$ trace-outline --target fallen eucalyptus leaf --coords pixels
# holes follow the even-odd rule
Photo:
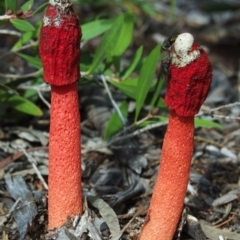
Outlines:
[[[209,225],[204,221],[202,220],[200,220],[200,224],[202,229],[206,236],[208,238],[212,240],[219,240],[219,236],[223,236],[225,238],[223,239],[239,240],[240,238],[240,234],[232,232],[228,231],[230,230],[223,229],[219,229]]]
[[[16,210],[13,215],[14,219],[16,222],[20,237],[19,238],[20,240],[24,239],[26,233],[29,225],[31,226],[33,220],[37,214],[37,209],[34,198],[31,191],[28,188],[23,178],[19,176],[11,178],[10,174],[6,174],[5,179],[7,189],[13,198],[16,200],[20,198],[21,200]]]
[[[225,194],[218,198],[213,201],[212,206],[214,207],[228,203],[238,198],[238,194],[240,194],[240,190],[239,189],[237,190],[233,190]]]
[[[99,212],[108,226],[110,230],[112,237],[113,238],[115,238],[118,234],[119,236],[120,228],[120,227],[118,219],[116,214],[114,211],[106,202],[99,198],[92,196],[87,196],[88,199],[94,207],[96,207],[99,211]]]

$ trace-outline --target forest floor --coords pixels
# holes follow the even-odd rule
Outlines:
[[[38,103],[44,113],[42,117],[29,117],[15,118],[10,114],[1,119],[0,140],[0,239],[63,239],[137,239],[144,222],[158,170],[162,143],[167,124],[142,132],[132,128],[127,134],[129,138],[118,142],[114,141],[107,142],[103,140],[102,133],[106,124],[99,124],[107,121],[113,109],[103,88],[79,84],[79,90],[82,120],[82,158],[84,205],[84,223],[76,219],[72,219],[59,231],[47,232],[47,194],[48,164],[49,110],[39,98]],[[203,117],[218,123],[222,127],[197,127],[195,133],[195,146],[189,183],[185,201],[185,209],[175,239],[240,240],[240,99],[240,32],[239,28],[240,14],[240,4],[236,1],[222,1],[221,5],[214,5],[215,1],[182,1],[178,1],[173,16],[169,6],[169,1],[152,1],[158,14],[150,16],[134,5],[130,7],[136,15],[136,25],[132,47],[128,51],[128,55],[132,55],[138,46],[143,45],[145,53],[149,53],[154,46],[169,36],[184,32],[191,32],[197,41],[206,49],[213,67],[213,78],[210,93],[199,113],[199,118]],[[31,70],[17,54],[11,54],[1,59],[0,68],[1,74],[7,74],[10,67],[18,69],[20,74],[27,74]],[[81,10],[81,5],[76,7],[82,21],[89,15],[94,15],[97,11],[116,12],[113,5],[98,7],[85,4]],[[0,54],[5,54],[16,39],[11,36],[1,35]],[[79,224],[88,228],[88,232],[80,237],[74,235]],[[85,48],[95,48],[100,39],[96,38],[90,41]],[[108,113],[108,118],[99,109],[98,102],[104,103]],[[50,102],[50,91],[47,86],[43,97]],[[223,10],[213,11],[211,7],[226,6]],[[8,109],[1,103],[1,114]],[[91,228],[98,229],[98,234],[95,236]],[[95,113],[95,119],[90,118],[90,111]],[[3,83],[12,79],[4,78]],[[85,101],[89,96],[93,96],[89,101]],[[138,133],[134,137],[130,136],[134,132]],[[121,99],[121,93],[115,95]],[[20,200],[13,196],[18,195]],[[31,226],[27,223],[32,220]],[[131,124],[131,112],[129,120]]]

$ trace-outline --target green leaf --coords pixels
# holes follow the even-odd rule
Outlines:
[[[5,85],[0,83],[0,91],[8,91],[15,94],[18,94],[17,91],[16,91],[8,86]]]
[[[155,10],[152,4],[150,4],[146,1],[141,1],[140,4],[141,9],[148,15],[150,16],[154,16],[155,14]]]
[[[125,14],[124,13],[124,17],[123,22],[121,26],[121,30],[118,32],[118,36],[116,40],[118,40],[113,44],[115,45],[111,55],[115,57],[118,56],[118,57],[122,55],[125,51],[131,42],[132,40],[133,31],[134,21],[133,13],[129,12]]]
[[[32,7],[34,3],[34,0],[30,0],[26,2],[21,6],[21,10],[24,11],[29,11]]]
[[[131,62],[130,66],[126,69],[124,75],[123,73],[122,79],[125,79],[129,77],[135,69],[141,58],[142,52],[143,51],[143,47],[141,45],[136,52],[134,56],[132,61]]]
[[[25,20],[19,19],[13,19],[15,20],[10,20],[10,21],[16,29],[20,30],[21,31],[34,31],[35,29],[30,23]]]
[[[194,118],[194,121],[195,127],[210,127],[219,128],[223,128],[223,126],[222,125],[215,122],[211,120],[196,118]]]
[[[110,118],[107,124],[104,134],[104,138],[105,140],[109,140],[112,137],[122,129],[124,125],[119,116],[117,112],[115,111]],[[119,107],[121,111],[123,116],[126,118],[127,118],[128,112],[128,105],[126,101],[125,101],[121,103]]]
[[[48,6],[49,2],[47,2],[43,4],[33,12],[33,16],[34,15],[43,11],[43,9],[44,11],[47,6]]]
[[[168,122],[168,119],[170,118],[163,116],[156,116],[150,120],[145,120],[147,121],[141,122],[141,123],[137,125],[137,127],[142,128],[147,126],[151,124],[156,124],[160,122]]]
[[[152,83],[155,73],[156,65],[160,58],[160,44],[158,44],[152,51],[146,59],[143,64],[140,71],[139,79],[137,87],[136,104],[135,121],[137,121],[138,116],[146,98],[149,91],[152,85]]]
[[[130,97],[134,99],[136,98],[136,92],[138,80],[137,78],[130,78],[132,79],[127,79],[123,81],[119,82],[114,81],[110,80],[109,81],[110,83],[119,89],[125,94]]]
[[[165,103],[163,98],[160,97],[156,103],[155,103],[154,107],[162,108],[160,109],[163,111],[168,110],[168,109]]]
[[[154,119],[158,120],[156,121],[159,122],[163,122],[168,121],[169,117],[163,116],[154,116],[153,120]]]
[[[159,78],[156,84],[155,90],[153,94],[152,101],[151,99],[149,114],[152,111],[155,106],[157,101],[160,97],[160,93],[164,83],[164,78]]]
[[[23,34],[22,35],[18,41],[16,42],[12,48],[12,50],[15,50],[23,46],[23,44],[29,41],[33,37],[34,33],[33,31],[29,31],[31,32],[27,32]]]
[[[110,29],[106,32],[101,40],[97,49],[94,57],[93,62],[88,72],[89,73],[96,69],[102,62],[104,59],[108,57],[114,48],[115,46],[116,40],[118,36],[121,25],[123,21],[123,14],[121,14],[114,22],[114,23]]]
[[[108,61],[111,66],[111,63],[113,63],[115,70],[115,76],[118,77],[120,73],[120,63],[121,61],[120,56],[109,56],[109,57]]]
[[[5,9],[6,11],[10,9],[14,11],[16,11],[18,7],[17,2],[17,0],[5,0]]]
[[[39,108],[33,103],[25,98],[24,98],[17,94],[13,91],[9,90],[8,91],[2,90],[0,90],[0,101],[8,106],[17,110],[24,113],[35,116],[42,116],[43,113],[42,112],[40,108]]]
[[[171,0],[170,3],[170,14],[171,12],[170,18],[171,20],[175,20],[176,16],[176,7],[177,1],[175,0]]]
[[[33,35],[37,40],[39,37],[42,25],[42,20],[37,21],[34,25],[34,26],[36,30],[33,32],[35,34]]]
[[[42,21],[38,20],[40,21],[38,21],[34,24],[35,30],[35,31],[24,32],[22,33],[20,38],[19,39],[14,45],[12,48],[13,52],[14,51],[22,47],[25,43],[30,42],[28,41],[34,38],[38,39],[39,38],[40,30],[40,29],[42,25]],[[33,46],[34,47],[38,45],[38,44],[37,40]]]
[[[82,32],[83,36],[82,37],[82,41],[85,41],[93,38],[100,35],[109,29],[112,25],[114,20],[112,19],[101,19],[97,20],[81,25]]]
[[[29,64],[38,69],[41,69],[42,67],[42,63],[39,57],[40,56],[36,56],[34,57],[20,53],[17,54],[20,56],[28,62]]]
[[[25,90],[24,94],[22,96],[27,99],[35,103],[39,98],[38,94],[36,90],[28,89],[29,90]],[[40,86],[38,85],[42,84],[43,81],[42,76],[41,77],[33,78],[33,80],[31,80],[31,86]]]

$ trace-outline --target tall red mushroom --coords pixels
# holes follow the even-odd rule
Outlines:
[[[49,150],[49,175],[48,182],[49,186],[48,197],[48,204],[49,230],[60,227],[66,222],[67,218],[77,215],[82,214],[81,168],[80,122],[79,103],[77,87],[77,82],[80,77],[79,60],[80,62],[80,46],[81,32],[78,19],[72,9],[72,4],[67,0],[50,0],[45,14],[43,18],[43,23],[40,34],[40,41],[39,50],[42,61],[44,74],[43,75],[45,82],[51,84],[51,108]]]
[[[210,62],[205,51],[194,40],[193,36],[188,33],[183,33],[171,39],[171,43],[168,48],[171,59],[169,69],[168,84],[165,98],[165,102],[170,110],[169,122],[166,134],[165,135],[162,149],[161,164],[147,216],[147,220],[139,236],[139,240],[153,240],[157,239],[166,240],[172,240],[178,224],[182,211],[189,177],[190,169],[194,146],[194,115],[198,112],[208,93],[210,87],[212,76],[212,70]]]

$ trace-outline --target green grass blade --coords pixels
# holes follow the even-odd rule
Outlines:
[[[156,66],[160,58],[160,45],[158,44],[152,51],[149,55],[145,60],[141,68],[137,87],[136,100],[136,102],[135,122],[137,121],[141,108],[142,108],[148,93],[152,85],[152,82],[154,78]]]
[[[122,79],[125,79],[129,77],[135,69],[138,64],[140,60],[142,55],[143,48],[141,45],[137,50],[134,56],[132,61],[131,62],[130,66],[126,69],[122,77]]]

